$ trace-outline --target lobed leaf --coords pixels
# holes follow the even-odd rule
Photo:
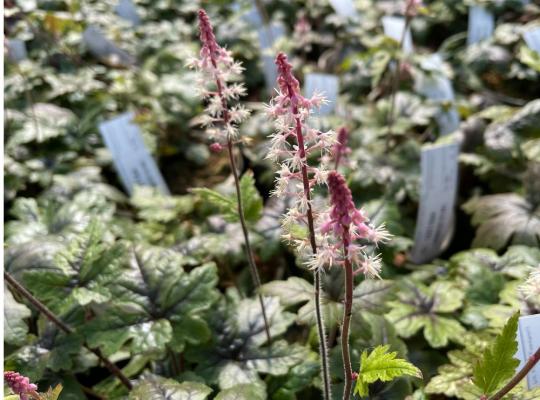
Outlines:
[[[517,353],[518,347],[516,337],[518,326],[519,312],[516,312],[507,322],[502,331],[495,339],[493,345],[486,349],[481,359],[474,365],[473,372],[473,382],[477,387],[481,389],[483,394],[487,395],[491,395],[509,379],[513,376],[520,361],[513,357]]]
[[[354,391],[354,394],[358,394],[361,396],[367,396],[369,393],[368,388],[368,384],[372,383],[378,380],[386,382],[402,376],[410,376],[422,378],[422,374],[419,369],[407,361],[403,359],[396,358],[398,352],[388,352],[390,345],[378,345],[369,355],[366,349],[361,354],[360,368]]]

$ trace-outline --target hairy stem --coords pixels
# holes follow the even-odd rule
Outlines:
[[[261,283],[250,242],[249,235],[245,219],[238,172],[233,152],[233,143],[231,137],[229,136],[227,141],[229,160],[234,179],[237,198],[237,206],[240,223],[242,228],[250,272],[259,300],[264,321],[266,335],[269,344],[271,344],[271,338],[269,325],[263,298],[260,291]],[[222,119],[225,126],[230,123],[230,115],[228,109],[228,103],[223,91],[223,85],[221,80],[217,77],[215,78],[218,95],[221,101],[223,111],[222,114]],[[211,61],[215,69],[217,69],[217,62],[212,56]]]
[[[328,350],[322,312],[321,293],[321,275],[318,269],[314,271],[315,307],[321,359],[321,370],[323,381],[323,385],[324,399],[331,400],[331,384],[329,372]],[[300,118],[296,118],[296,134],[299,150],[299,154],[303,162],[301,170],[304,193],[308,203],[307,215],[310,243],[313,254],[317,254],[317,249],[311,200],[309,179],[307,171],[307,162]],[[299,114],[296,105],[293,110],[294,115]]]
[[[530,356],[526,363],[518,373],[502,388],[495,394],[488,400],[500,400],[518,384],[534,367],[540,360],[540,346],[534,354]]]
[[[350,359],[349,340],[350,323],[352,312],[353,286],[353,269],[349,259],[348,250],[348,242],[347,238],[344,238],[344,244],[343,248],[345,261],[345,298],[343,319],[341,341],[343,363],[345,384],[343,394],[343,400],[349,400],[351,395],[353,376],[352,368]]]
[[[396,68],[392,77],[391,86],[391,92],[390,107],[387,116],[387,121],[388,131],[386,136],[385,149],[388,151],[390,147],[390,141],[393,134],[392,130],[395,118],[394,117],[394,112],[396,99],[396,95],[399,88],[400,75],[401,61],[399,57],[397,57],[396,62]],[[403,32],[402,32],[399,44],[399,52],[403,48],[404,40],[405,42],[406,33],[409,27],[411,19],[409,16],[406,16],[405,21]]]
[[[250,243],[247,227],[244,215],[243,204],[241,196],[241,191],[238,173],[233,153],[233,144],[230,138],[228,140],[228,149],[229,159],[234,178],[235,185],[236,189],[238,212],[241,225],[244,237],[249,266],[253,282],[256,289],[261,308],[265,326],[265,330],[268,342],[271,344],[271,336],[266,312],[263,297],[260,291],[261,283],[257,268]]]
[[[44,315],[60,329],[66,333],[71,334],[75,333],[75,330],[70,327],[58,318],[55,314],[36,298],[25,288],[8,273],[4,271],[4,278],[7,283],[22,296],[26,299],[40,312]],[[122,371],[106,357],[102,354],[100,350],[89,347],[85,342],[83,346],[90,351],[95,354],[111,373],[117,377],[128,390],[132,390],[132,385],[128,378],[124,375]]]

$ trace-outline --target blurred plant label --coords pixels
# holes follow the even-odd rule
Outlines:
[[[418,73],[415,77],[415,91],[420,94],[439,103],[441,107],[441,110],[436,117],[440,132],[443,135],[451,133],[458,129],[460,124],[460,118],[456,108],[451,104],[455,101],[455,96],[451,82],[449,78],[441,72],[444,66],[442,59],[439,54],[435,54],[422,61],[421,66],[428,72],[422,73]]]
[[[140,25],[140,18],[138,14],[137,10],[132,0],[120,0],[118,4],[115,8],[115,11],[117,15],[126,20],[131,22],[134,25]]]
[[[454,215],[454,210],[458,178],[459,143],[442,144],[423,148],[421,154],[421,190],[419,208],[415,233],[414,247],[411,252],[411,260],[416,263],[424,263],[430,261],[441,253],[448,244],[453,231]]]
[[[538,53],[540,53],[540,28],[534,28],[523,33],[523,38],[529,48],[537,52]]]
[[[19,39],[8,39],[7,44],[8,53],[8,57],[12,62],[17,63],[27,58],[27,51],[26,47],[25,42]]]
[[[255,26],[260,26],[264,24],[263,20],[257,9],[253,6],[250,10],[243,15],[243,19],[244,19],[251,24]]]
[[[359,16],[352,0],[329,0],[331,5],[337,14],[343,17],[348,18],[353,18]]]
[[[125,113],[115,118],[100,124],[99,129],[106,145],[112,154],[115,167],[127,192],[131,195],[135,185],[156,187],[164,194],[170,194],[169,190],[154,160],[145,145],[139,128],[133,121],[134,113]]]
[[[108,65],[116,67],[127,67],[135,63],[134,57],[117,47],[116,45],[106,38],[99,28],[95,26],[89,26],[83,33],[83,40],[91,53],[102,61]]]
[[[517,339],[518,341],[518,351],[516,356],[520,361],[519,370],[524,366],[527,361],[535,352],[540,346],[540,314],[533,315],[525,316],[519,318]],[[526,375],[527,388],[531,390],[540,386],[540,364],[538,364]]]
[[[316,73],[307,73],[305,79],[304,89],[306,97],[310,97],[317,93],[322,93],[328,102],[328,103],[321,106],[317,114],[322,116],[331,114],[335,111],[338,93],[339,91],[339,80],[337,76],[332,74]]]
[[[399,43],[402,39],[405,26],[405,19],[402,17],[386,16],[382,18],[383,27],[385,35],[393,39]],[[410,53],[414,52],[411,32],[409,27],[403,39],[403,44],[402,48],[405,53]]]
[[[277,40],[285,34],[283,26],[278,24],[271,24],[270,26],[262,25],[258,30],[259,39],[262,56],[263,67],[267,88],[270,90],[275,87],[277,78],[277,67],[274,61],[274,53],[271,49],[275,42]]]
[[[467,45],[470,45],[481,41],[487,39],[492,36],[495,25],[495,19],[494,15],[481,6],[472,6],[469,10],[468,24]]]

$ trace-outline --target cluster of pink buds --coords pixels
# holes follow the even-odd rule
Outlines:
[[[313,269],[321,269],[335,265],[343,265],[346,257],[356,269],[355,273],[362,273],[369,277],[379,277],[381,262],[379,255],[371,256],[366,253],[366,246],[355,243],[360,240],[377,245],[388,240],[390,235],[383,226],[376,228],[370,225],[363,209],[358,210],[355,206],[351,192],[344,178],[337,171],[331,171],[328,175],[328,183],[331,199],[331,205],[330,210],[320,216],[318,227],[319,241],[319,252],[312,259],[308,265]]]
[[[206,127],[210,138],[217,144],[210,149],[214,151],[219,151],[224,143],[238,135],[238,124],[244,121],[250,113],[240,105],[229,107],[229,102],[238,100],[240,96],[245,95],[245,89],[243,85],[237,82],[243,70],[241,64],[234,61],[229,51],[219,46],[216,40],[210,20],[204,10],[199,10],[198,14],[199,20],[200,38],[202,45],[199,58],[191,59],[188,65],[200,72],[197,86],[202,96],[207,102],[206,112],[202,119],[202,125]]]
[[[335,169],[339,168],[340,161],[345,160],[346,157],[351,153],[351,149],[348,145],[349,139],[349,130],[345,127],[341,127],[338,132],[337,138],[337,142],[334,146],[333,152],[333,156],[335,161]]]
[[[23,376],[16,372],[12,371],[7,371],[3,373],[5,382],[15,394],[19,395],[21,400],[29,400],[30,396],[33,398],[39,398],[37,391],[38,388],[37,385],[30,383],[29,378]]]
[[[306,213],[311,206],[311,197],[314,184],[325,184],[328,171],[324,165],[317,167],[308,165],[308,159],[316,154],[320,158],[331,153],[336,140],[334,131],[323,132],[312,128],[308,125],[308,119],[313,110],[321,106],[325,100],[321,95],[317,94],[310,98],[306,98],[301,95],[299,82],[292,73],[292,65],[288,62],[286,54],[279,53],[276,59],[276,63],[278,70],[278,82],[279,90],[267,108],[269,116],[275,121],[276,132],[270,136],[271,147],[266,157],[280,164],[274,194],[278,196],[289,195],[295,200],[295,204],[290,208],[282,223],[286,230],[298,224],[306,223]],[[307,240],[296,240],[289,234],[284,237],[295,242],[301,250],[307,248]]]

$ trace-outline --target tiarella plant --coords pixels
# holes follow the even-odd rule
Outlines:
[[[62,390],[62,385],[57,385],[54,389],[50,387],[47,392],[40,393],[36,384],[31,383],[29,378],[20,374],[20,373],[12,371],[4,371],[4,382],[14,395],[12,396],[8,395],[3,399],[8,400],[57,400],[59,397]]]
[[[332,154],[335,163],[334,170],[339,170],[340,162],[349,161],[345,159],[351,153],[351,149],[349,146],[349,139],[350,131],[345,127],[341,127],[338,131],[337,138],[337,142],[334,146]]]
[[[37,399],[41,399],[37,391],[38,388],[37,385],[30,383],[29,377],[25,377],[16,372],[11,371],[7,371],[3,373],[5,382],[12,391],[16,394],[20,396],[20,400],[29,400],[30,398]]]
[[[330,153],[335,142],[335,135],[333,131],[321,132],[308,126],[307,120],[313,109],[319,107],[324,101],[323,97],[316,93],[311,99],[301,95],[299,81],[293,76],[292,67],[284,53],[279,53],[275,61],[278,71],[278,94],[272,100],[268,108],[268,116],[275,120],[276,131],[271,137],[271,149],[266,157],[280,164],[274,192],[276,196],[290,197],[294,203],[288,210],[283,220],[283,226],[286,232],[285,237],[293,243],[301,255],[307,257],[316,255],[318,251],[314,221],[316,217],[312,200],[314,185],[325,183],[327,171],[322,164],[318,167],[308,164],[308,158],[313,154],[323,155]],[[319,339],[324,399],[331,399],[331,385],[329,372],[328,353],[321,304],[321,269],[315,269],[314,274],[316,319]],[[302,231],[307,227],[307,234],[298,236],[298,225]]]
[[[367,255],[366,246],[357,243],[361,240],[376,245],[389,239],[389,235],[383,226],[376,228],[370,225],[364,211],[356,209],[351,192],[342,176],[337,171],[331,171],[327,178],[328,186],[331,198],[331,207],[329,211],[321,215],[318,229],[320,236],[318,253],[313,255],[310,265],[313,270],[320,271],[326,267],[339,266],[345,268],[345,305],[343,315],[341,342],[345,384],[342,399],[347,400],[351,397],[353,374],[350,357],[349,343],[350,325],[352,309],[354,282],[354,273],[361,273],[370,278],[379,277],[381,266],[380,256]]]
[[[113,0],[81,1],[5,1],[4,126],[5,138],[4,371],[5,400],[45,400],[62,399],[130,399],[265,400],[322,399],[337,399],[350,374],[354,399],[540,400],[540,388],[533,385],[540,352],[530,346],[520,368],[514,354],[521,334],[540,311],[540,56],[534,44],[540,9],[535,1],[429,0],[425,14],[418,0],[399,1],[189,1]],[[460,141],[455,233],[446,251],[423,266],[409,261],[421,193],[421,154],[426,144],[442,144]],[[129,111],[171,194],[146,185],[124,194],[112,155],[100,135],[100,124]],[[313,73],[332,73],[339,81],[335,113],[310,119],[322,97],[304,99],[287,63],[291,62],[298,82]],[[467,13],[480,2],[496,21],[489,39],[467,46]],[[414,37],[414,52],[405,54],[397,40],[389,40],[381,18],[400,14]],[[393,238],[378,250],[369,237],[353,238],[353,232],[366,234],[384,221]],[[461,122],[454,132],[442,137],[440,112],[452,105]],[[442,102],[429,97],[439,88],[440,78],[449,78],[456,101]],[[250,274],[260,272],[267,324]],[[274,85],[276,49],[289,55],[279,57],[280,84]],[[197,48],[203,54],[191,64],[199,71],[181,68]],[[264,105],[275,85],[279,91],[267,117]],[[339,171],[350,190],[333,197],[343,183],[331,170]],[[329,89],[323,76],[305,89]],[[314,126],[333,126],[338,134],[319,132]],[[269,154],[285,165],[274,168],[264,156]],[[355,283],[350,300],[350,279],[343,285],[351,268]],[[267,139],[276,121],[280,134]],[[310,230],[309,207],[316,235]],[[282,234],[295,246],[284,246]],[[274,187],[276,168],[281,176]],[[434,63],[434,53],[445,62]]]
[[[245,89],[242,84],[233,82],[241,73],[243,69],[240,64],[234,61],[230,52],[218,45],[209,18],[205,11],[201,9],[198,13],[201,45],[200,58],[192,60],[190,65],[202,73],[199,79],[199,87],[203,97],[208,103],[203,120],[210,138],[213,142],[210,146],[211,150],[217,152],[221,151],[225,145],[227,149],[230,166],[234,179],[237,201],[237,211],[244,238],[247,257],[254,285],[257,292],[264,321],[268,341],[271,342],[270,330],[264,302],[260,289],[261,283],[252,248],[244,212],[244,207],[240,179],[234,152],[234,145],[238,139],[238,124],[245,120],[250,113],[240,105],[230,106],[230,101],[237,101],[241,95],[245,95]]]

